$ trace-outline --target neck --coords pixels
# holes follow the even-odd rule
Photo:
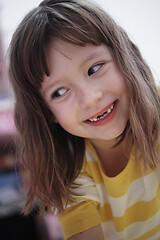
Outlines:
[[[124,141],[123,141],[118,144],[117,145],[118,140],[114,140],[106,141],[101,140],[99,141],[94,140],[90,142],[93,144],[93,145],[97,153],[103,168],[105,173],[110,177],[113,177],[119,174],[126,166],[128,162],[129,158],[129,153],[126,145]]]
[[[105,151],[106,152],[114,149],[116,144],[118,143],[118,140],[114,139],[108,140],[102,140],[92,139],[94,140],[90,140],[90,141],[96,150],[97,152],[98,150],[103,152]]]

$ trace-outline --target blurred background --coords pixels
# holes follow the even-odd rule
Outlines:
[[[37,240],[54,240],[63,239],[60,227],[55,216],[37,216],[36,212],[27,217],[22,216],[20,213],[25,201],[25,190],[23,186],[21,176],[17,169],[15,172],[15,163],[14,146],[12,139],[16,132],[13,121],[13,116],[14,100],[11,88],[9,84],[7,72],[7,52],[12,35],[19,23],[27,12],[38,5],[42,1],[38,0],[0,0],[0,240],[7,240],[15,238],[18,240],[24,239]],[[94,1],[105,8],[116,21],[126,30],[130,37],[139,47],[144,57],[152,70],[156,82],[159,86],[160,76],[160,0],[90,0]]]

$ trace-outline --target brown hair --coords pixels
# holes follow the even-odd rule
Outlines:
[[[13,36],[10,47],[10,65],[9,67],[10,77],[14,90],[16,100],[15,109],[15,122],[18,132],[18,143],[19,149],[18,156],[22,169],[26,169],[28,173],[29,183],[29,187],[27,201],[24,212],[29,213],[32,208],[34,198],[39,199],[42,211],[46,207],[53,212],[56,208],[60,213],[65,207],[65,206],[71,199],[72,194],[69,188],[71,184],[78,175],[82,167],[85,148],[84,139],[72,135],[65,131],[59,124],[55,123],[52,114],[45,103],[40,94],[40,87],[45,75],[49,76],[49,70],[46,63],[45,53],[45,49],[51,37],[59,38],[69,42],[83,46],[87,43],[97,45],[103,43],[111,48],[115,59],[125,79],[130,99],[130,114],[127,126],[121,139],[125,139],[126,143],[130,145],[134,143],[136,152],[140,151],[144,164],[154,168],[159,159],[156,150],[159,138],[160,130],[160,102],[159,97],[151,71],[143,59],[138,49],[135,45],[128,37],[124,30],[116,24],[110,16],[97,6],[85,0],[45,0],[39,6],[28,13],[18,27]]]

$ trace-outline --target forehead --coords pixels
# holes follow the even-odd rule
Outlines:
[[[95,57],[99,57],[97,56],[104,55],[110,57],[112,54],[112,52],[110,48],[104,44],[96,45],[90,44],[86,44],[83,46],[77,45],[60,39],[54,38],[52,38],[48,44],[45,53],[46,51],[46,57],[47,63],[49,68],[55,64],[59,61],[63,61],[67,60],[74,61],[81,61],[81,62],[85,61],[89,61],[93,59]]]

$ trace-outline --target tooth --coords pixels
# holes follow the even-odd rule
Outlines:
[[[102,120],[104,117],[105,116],[102,116],[98,119]]]
[[[92,122],[94,122],[98,120],[99,119],[88,119]]]
[[[114,104],[112,104],[112,105],[108,111],[101,116],[97,117],[99,118],[89,119],[89,121],[94,122],[98,121],[99,120],[103,119],[113,110],[114,106]]]

